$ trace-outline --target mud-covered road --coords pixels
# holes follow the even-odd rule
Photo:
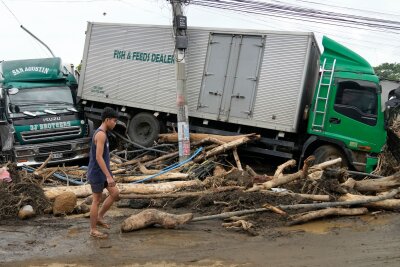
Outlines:
[[[97,240],[89,237],[88,230],[89,219],[72,217],[65,218],[41,217],[27,221],[0,221],[0,266],[286,266],[400,266],[400,213],[388,213],[349,218],[335,218],[310,223],[301,226],[267,229],[256,237],[224,229],[221,225],[221,221],[207,221],[192,223],[173,230],[152,228],[130,233],[120,233],[119,229],[120,223],[134,210],[116,209],[110,212],[109,220],[113,225],[108,240]]]

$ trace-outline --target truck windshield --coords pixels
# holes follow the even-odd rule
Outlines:
[[[73,105],[74,103],[72,93],[69,87],[46,87],[44,88],[30,88],[20,89],[18,93],[13,95],[9,95],[11,103],[17,105],[21,106],[40,105]]]

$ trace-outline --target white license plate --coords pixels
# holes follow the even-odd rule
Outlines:
[[[53,153],[53,159],[58,159],[63,157],[63,154],[61,153]]]

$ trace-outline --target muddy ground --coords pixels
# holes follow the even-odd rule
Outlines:
[[[264,229],[254,236],[244,232],[224,229],[219,220],[212,221],[194,222],[172,230],[151,228],[129,233],[120,233],[121,221],[140,210],[113,207],[107,219],[112,225],[109,238],[105,240],[97,240],[88,236],[89,219],[78,215],[61,218],[42,216],[27,221],[15,220],[4,220],[0,222],[0,266],[7,266],[325,266],[400,266],[400,213],[387,213],[347,218],[332,218],[299,226],[286,227],[282,225]]]

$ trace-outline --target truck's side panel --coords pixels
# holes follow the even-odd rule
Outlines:
[[[249,31],[228,29],[188,28],[189,46],[185,56],[187,71],[187,84],[189,116],[289,132],[297,132],[299,121],[305,105],[310,101],[307,90],[303,90],[308,80],[313,80],[316,73],[307,72],[307,66],[313,57],[307,55],[319,53],[318,47],[309,44],[316,41],[311,33],[290,33]],[[127,25],[94,23],[89,25],[83,65],[84,70],[79,86],[79,96],[83,99],[160,112],[176,113],[176,80],[173,54],[174,50],[174,41],[171,28],[166,26]],[[219,41],[228,41],[214,54],[213,36],[222,36],[228,37]],[[215,71],[218,77],[208,74]]]
[[[305,62],[306,56],[308,49],[308,36],[276,35],[267,35],[262,70],[261,68],[260,79],[256,101],[254,115],[254,119],[258,121],[264,121],[270,124],[276,124],[277,129],[283,129],[290,132],[295,132],[297,124],[295,120],[298,111],[299,99],[299,93],[303,89],[302,78],[304,67],[308,62]]]

